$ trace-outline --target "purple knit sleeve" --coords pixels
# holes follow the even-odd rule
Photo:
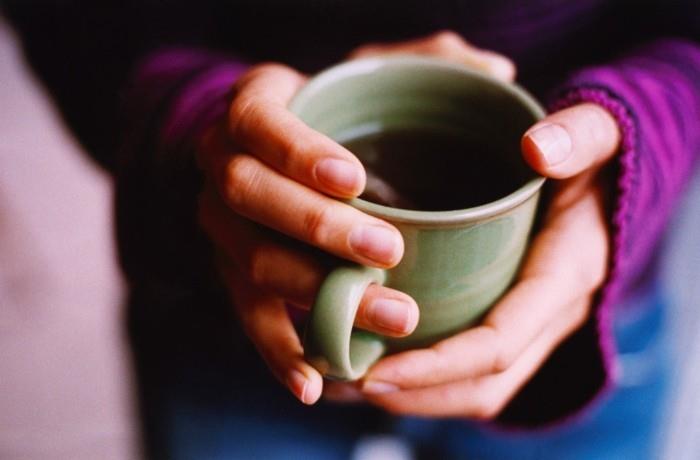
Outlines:
[[[613,220],[613,252],[612,269],[606,287],[611,304],[617,301],[648,263],[680,195],[692,172],[694,162],[700,153],[700,45],[681,41],[664,40],[641,49],[611,66],[585,69],[572,77],[567,83],[563,93],[550,107],[554,111],[583,102],[593,102],[602,105],[616,118],[622,134],[616,202]]]
[[[548,425],[580,414],[582,409],[606,394],[616,381],[616,352],[612,329],[612,308],[630,294],[649,265],[672,212],[691,174],[696,159],[700,154],[700,46],[692,42],[665,39],[640,48],[611,64],[582,69],[571,76],[557,93],[549,108],[556,111],[585,102],[595,103],[605,108],[616,119],[621,135],[611,227],[611,257],[608,274],[587,324],[555,353],[553,358],[514,401],[504,420],[515,425]],[[536,421],[524,414],[552,385],[574,389],[568,401],[560,401],[562,410]],[[565,365],[569,362],[576,362],[577,366]]]
[[[197,49],[166,49],[154,53],[142,60],[123,95],[126,126],[116,177],[117,183],[117,229],[122,267],[132,285],[143,283],[154,285],[154,277],[159,277],[158,284],[168,286],[168,295],[188,283],[192,284],[192,273],[199,271],[195,262],[204,252],[197,244],[201,240],[196,222],[196,201],[202,178],[196,166],[194,153],[198,142],[206,128],[225,116],[233,84],[246,69],[246,65],[228,57]]]
[[[571,77],[563,94],[550,106],[553,111],[584,102],[595,102],[607,109],[616,119],[622,135],[614,212],[612,219],[612,245],[610,271],[597,308],[596,319],[607,370],[608,384],[614,376],[614,343],[611,336],[611,307],[623,298],[648,264],[684,187],[690,177],[695,160],[700,153],[700,45],[681,41],[664,40],[638,50],[611,66],[586,69]]]
[[[226,57],[195,49],[165,49],[148,56],[136,69],[131,85],[126,94],[125,103],[130,125],[128,134],[131,145],[142,143],[147,139],[156,147],[158,155],[163,162],[172,161],[175,154],[180,155],[190,150],[206,128],[225,114],[232,85],[247,68],[244,64]]]

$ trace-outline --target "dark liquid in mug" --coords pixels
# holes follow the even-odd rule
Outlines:
[[[504,147],[502,143],[495,145],[455,132],[412,128],[388,130],[357,137],[342,143],[364,163],[368,178],[366,190],[360,198],[380,204],[405,209],[430,211],[457,210],[482,205],[505,197],[523,185],[532,176],[520,158],[519,145]]]

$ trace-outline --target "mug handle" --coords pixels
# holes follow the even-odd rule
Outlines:
[[[386,347],[383,340],[380,336],[365,331],[353,330],[353,324],[362,297],[367,287],[372,283],[383,284],[386,279],[386,272],[380,269],[355,265],[337,267],[328,275],[322,284],[309,317],[304,336],[304,352],[306,360],[326,377],[336,380],[356,380],[363,376],[371,365],[384,354]]]

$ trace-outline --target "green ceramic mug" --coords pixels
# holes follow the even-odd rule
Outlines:
[[[475,324],[511,284],[526,248],[544,178],[534,174],[522,160],[519,149],[520,138],[527,128],[545,115],[535,100],[518,86],[501,82],[464,67],[437,60],[415,56],[393,56],[350,61],[331,68],[312,78],[291,102],[290,109],[311,127],[341,142],[361,132],[413,127],[457,130],[495,145],[488,154],[498,156],[496,164],[518,171],[518,179],[502,197],[474,207],[441,211],[416,211],[380,205],[361,199],[349,200],[350,205],[395,225],[403,235],[405,250],[401,262],[394,268],[385,270],[348,263],[333,270],[324,281],[312,309],[305,333],[304,346],[306,359],[327,377],[342,380],[357,380],[384,354],[430,345]],[[416,331],[404,338],[388,338],[355,329],[353,323],[363,293],[370,283],[378,283],[405,292],[416,300],[420,310],[420,319]],[[442,161],[438,150],[425,158],[426,165]],[[500,171],[484,171],[484,177],[498,175]],[[478,167],[464,161],[463,169]]]

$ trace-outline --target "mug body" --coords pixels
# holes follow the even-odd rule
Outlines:
[[[503,294],[513,280],[526,249],[530,230],[535,214],[539,192],[535,192],[523,201],[500,213],[489,217],[473,219],[458,223],[424,224],[413,222],[392,222],[400,231],[404,240],[405,250],[403,258],[397,266],[387,271],[385,285],[406,293],[415,299],[420,309],[420,319],[416,329],[409,337],[387,340],[390,351],[395,351],[426,346],[463,330],[477,322],[494,302]]]
[[[305,352],[309,361],[329,376],[344,379],[358,379],[381,354],[429,345],[475,324],[507,289],[514,279],[526,248],[544,178],[537,175],[525,164],[520,153],[520,137],[531,125],[544,116],[544,111],[530,95],[516,85],[497,81],[465,67],[433,59],[414,56],[392,56],[351,61],[333,67],[313,78],[291,102],[290,107],[307,125],[341,143],[363,136],[377,135],[394,130],[430,130],[460,137],[467,147],[462,158],[451,157],[451,166],[438,177],[430,172],[446,158],[439,149],[426,152],[423,158],[409,160],[420,165],[408,176],[398,178],[417,190],[429,191],[448,182],[446,201],[453,202],[479,182],[481,186],[505,181],[507,187],[493,199],[465,207],[445,208],[436,196],[436,210],[392,207],[358,198],[349,201],[350,205],[395,225],[403,235],[405,250],[403,258],[397,266],[382,273],[366,267],[341,267],[326,279],[313,308],[305,340]],[[418,328],[406,338],[389,339],[352,331],[352,321],[364,288],[370,282],[382,282],[413,297],[421,310]],[[363,156],[354,151],[367,168],[380,165],[382,159],[372,152]],[[392,160],[401,168],[403,151],[398,150]]]

